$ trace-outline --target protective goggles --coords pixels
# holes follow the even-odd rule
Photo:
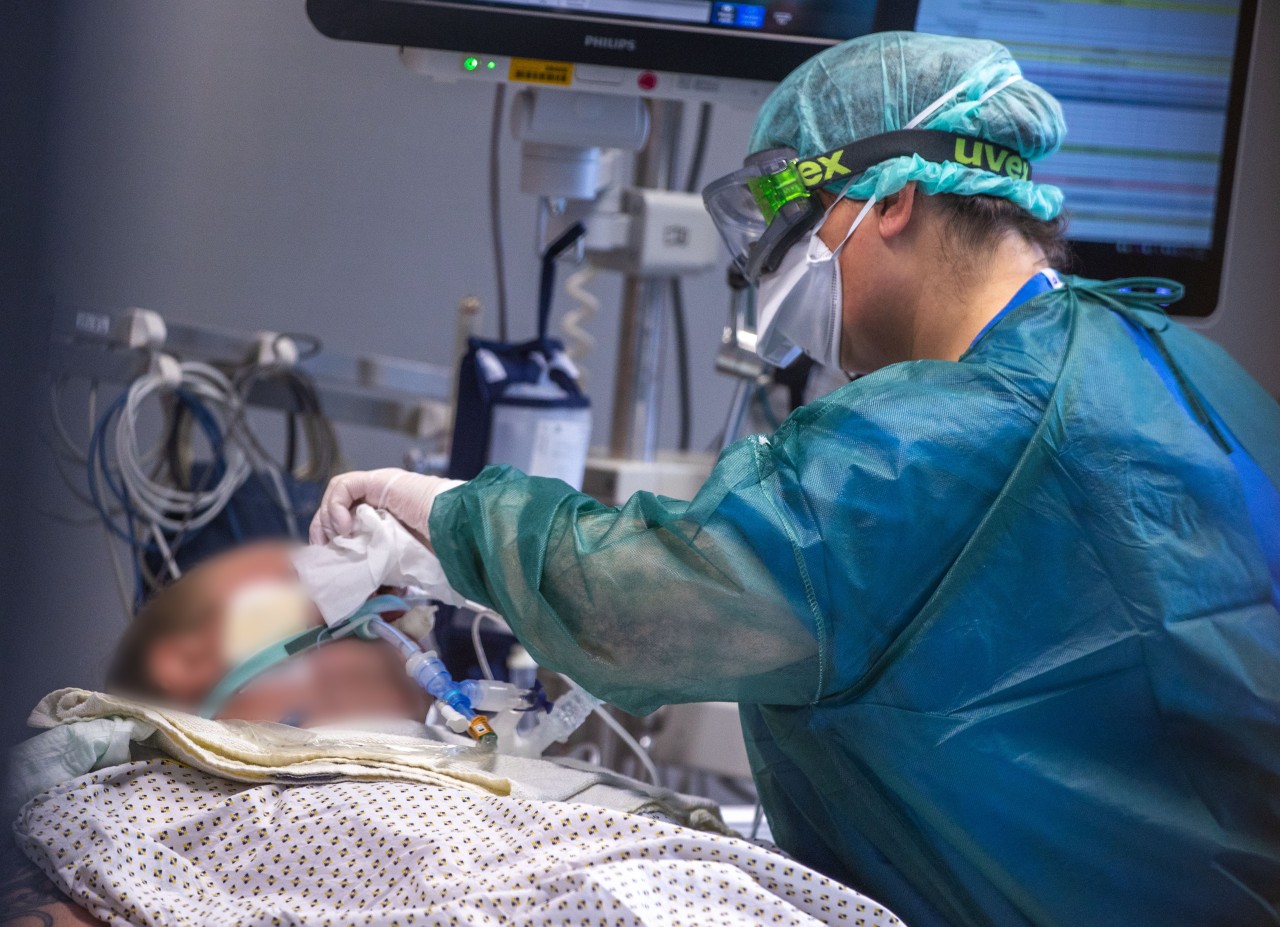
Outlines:
[[[747,157],[744,168],[708,185],[703,192],[704,201],[739,270],[753,286],[763,275],[776,271],[785,253],[815,227],[826,211],[815,191],[824,186],[849,185],[868,169],[896,157],[917,156],[929,162],[950,162],[1023,181],[1031,179],[1031,165],[1015,150],[972,136],[931,129],[903,129],[870,137],[803,161],[789,148],[770,149]]]

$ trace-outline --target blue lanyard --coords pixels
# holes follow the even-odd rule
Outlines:
[[[1229,460],[1235,470],[1243,492],[1247,509],[1271,576],[1273,601],[1280,609],[1280,492],[1216,413],[1201,396],[1196,396],[1207,411],[1216,429],[1230,447]],[[1170,394],[1188,415],[1194,419],[1190,406],[1170,367],[1156,349],[1149,334],[1127,318],[1120,316],[1142,356],[1153,367]]]
[[[970,347],[974,345],[1007,314],[1021,304],[1033,298],[1051,290],[1062,288],[1064,284],[1057,272],[1051,269],[1045,269],[1036,273],[1019,289],[1005,306],[987,323],[973,340]]]
[[[1241,483],[1248,511],[1272,578],[1273,600],[1280,608],[1280,490],[1270,482],[1251,455],[1242,447],[1216,413],[1201,398],[1215,426],[1231,447],[1229,458]],[[1169,367],[1156,350],[1149,336],[1135,324],[1120,316],[1144,359],[1153,367],[1169,392],[1184,410],[1190,414],[1190,408]],[[983,327],[972,343],[976,343],[1008,313],[1028,300],[1064,285],[1056,271],[1045,269],[1032,276],[1014,295],[1007,305]]]

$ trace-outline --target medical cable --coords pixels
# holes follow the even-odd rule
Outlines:
[[[681,279],[677,276],[671,279],[670,292],[678,384],[679,412],[679,431],[678,446],[681,451],[689,451],[691,442],[692,416],[691,402],[691,374],[686,320]]]
[[[68,474],[64,468],[68,462],[47,434],[41,435],[42,441],[53,458],[55,472],[68,492],[80,503],[90,508],[94,508],[92,499]],[[65,525],[76,527],[87,527],[98,523],[101,519],[96,514],[82,518],[75,517],[49,510],[42,510],[44,514]],[[117,506],[111,513],[117,516],[121,513]]]
[[[94,508],[94,502],[90,495],[73,481],[63,468],[66,463],[84,468],[91,458],[88,447],[80,447],[71,436],[61,414],[63,389],[66,383],[66,378],[56,378],[50,386],[50,417],[54,431],[54,438],[41,428],[41,439],[53,456],[56,472],[70,493],[81,503],[90,508]],[[88,429],[91,442],[97,419],[97,380],[90,382],[88,401]],[[64,523],[80,526],[97,523],[100,519],[94,516],[83,522],[50,512],[49,515]],[[119,516],[122,510],[117,506],[109,508],[113,515]]]
[[[92,498],[81,490],[68,476],[62,467],[65,460],[85,467],[89,460],[89,450],[78,445],[71,436],[62,419],[61,412],[62,389],[66,381],[62,378],[54,380],[50,388],[50,406],[51,418],[56,432],[63,445],[63,450],[56,449],[50,441],[46,441],[54,455],[55,469],[60,479],[77,500],[90,507],[94,507]],[[111,564],[113,581],[126,617],[132,615],[133,605],[115,547],[115,539],[109,530],[104,527],[108,556]],[[88,396],[88,429],[91,442],[97,417],[98,381],[90,380]],[[101,517],[94,517],[84,523],[49,513],[59,520],[79,526],[86,524],[101,524]],[[111,513],[117,517],[122,510],[117,506]]]
[[[588,376],[588,369],[581,361],[595,348],[596,340],[585,327],[599,312],[601,300],[587,288],[597,275],[599,270],[589,263],[565,279],[564,290],[574,301],[574,305],[562,315],[560,327],[566,341],[566,352],[579,368],[579,381],[585,386]]]
[[[644,748],[608,710],[602,701],[593,710],[593,714],[597,715],[628,748],[636,757],[648,776],[652,784],[661,786],[660,775],[652,759]]]
[[[226,429],[233,441],[244,450],[252,470],[266,478],[272,490],[287,529],[292,537],[299,537],[296,512],[285,482],[285,473],[289,472],[301,479],[314,475],[318,482],[327,480],[336,457],[336,439],[331,426],[319,411],[319,404],[309,380],[293,369],[291,364],[270,363],[254,365],[236,372],[232,382],[240,400],[237,411]],[[305,476],[297,474],[288,459],[285,464],[278,463],[265,448],[247,421],[250,394],[256,383],[266,378],[283,380],[300,406],[306,428],[307,441],[311,457]],[[190,471],[188,466],[174,467],[173,474]],[[182,442],[181,447],[190,449],[188,442]],[[319,349],[317,341],[311,352]],[[286,336],[276,335],[277,342]],[[288,450],[286,457],[293,456]]]
[[[136,525],[123,487],[117,483],[118,472],[108,465],[106,434],[112,420],[124,405],[125,396],[121,395],[111,403],[98,421],[93,424],[93,434],[90,441],[87,482],[94,507],[98,513],[109,543],[116,538],[124,540],[129,546],[134,567],[135,589],[132,599],[124,591],[122,581],[119,589],[126,615],[131,616],[138,603],[142,600],[146,588],[155,588],[154,582],[148,587],[142,575],[143,560],[139,555],[148,548],[145,542],[139,540]],[[120,506],[116,512],[109,510],[105,501],[108,491]],[[123,529],[116,524],[116,518],[122,516],[126,521]]]
[[[222,428],[202,402],[180,389],[167,401],[170,411],[169,428],[165,443],[168,478],[180,487],[195,492],[206,492],[221,465],[223,444],[225,440]],[[200,473],[196,484],[192,487],[193,463],[191,456],[190,426],[193,422],[199,424],[211,447],[212,464]],[[229,507],[223,510],[233,539],[238,543],[244,539],[233,509]],[[181,547],[198,528],[193,529],[189,523],[181,531],[176,532],[172,542],[174,551]],[[149,571],[145,559],[138,564],[142,570]],[[156,588],[154,577],[149,585]],[[162,472],[157,470],[156,477]]]
[[[700,107],[694,147],[691,154],[689,170],[684,192],[698,192],[708,144],[712,113],[712,104],[708,102],[703,102]]]
[[[678,276],[672,276],[670,284],[670,297],[676,358],[679,407],[679,429],[678,446],[681,451],[689,451],[691,444],[692,419],[691,370],[688,343],[687,319],[684,304],[682,279]],[[704,102],[700,108],[697,132],[685,187],[685,192],[695,192],[698,188],[705,159],[711,120],[711,104]]]
[[[120,414],[126,397],[122,395],[108,407],[101,419],[94,423],[94,430],[90,443],[87,480],[93,507],[97,509],[100,521],[108,538],[109,550],[126,614],[130,614],[149,589],[157,588],[162,583],[150,572],[143,553],[158,552],[165,556],[170,575],[174,575],[172,564],[173,548],[163,552],[153,539],[149,541],[140,536],[140,530],[147,535],[146,524],[135,517],[125,484],[121,481],[118,466],[111,465],[108,453],[107,431],[114,417]],[[135,590],[133,601],[123,592],[123,581],[111,542],[115,537],[124,540],[130,547],[134,570]],[[220,446],[216,430],[208,436],[212,446]],[[122,529],[115,522],[119,516],[124,516],[125,524]],[[107,502],[107,493],[117,502],[114,508]],[[174,543],[181,544],[181,535]]]
[[[61,410],[63,391],[67,381],[64,376],[53,380],[50,389],[50,416],[56,437],[61,445],[61,449],[53,448],[63,458],[77,464],[84,465],[89,458],[88,450],[79,446],[71,436],[62,416]],[[91,440],[93,426],[96,421],[97,384],[94,380],[90,385],[88,401],[88,418]]]
[[[62,383],[56,381],[51,392],[51,411],[57,441],[56,460],[82,463],[88,472],[88,497],[75,494],[95,509],[109,537],[124,540],[132,552],[138,597],[163,583],[151,570],[146,556],[157,556],[168,578],[181,576],[176,554],[187,540],[222,514],[234,538],[243,536],[229,501],[255,471],[264,478],[293,536],[299,533],[293,501],[286,484],[285,472],[296,471],[299,478],[325,479],[339,464],[336,434],[321,409],[313,383],[288,363],[249,364],[228,375],[210,364],[157,357],[151,370],[137,378],[97,419],[96,383],[90,393],[91,434],[88,448],[78,447],[61,416]],[[257,383],[266,377],[283,381],[297,402],[295,425],[300,421],[311,458],[304,467],[280,465],[265,448],[248,422],[248,398]],[[138,433],[142,405],[154,397],[162,402],[165,427],[162,439],[144,450]],[[209,465],[196,475],[191,458],[193,425],[199,425],[212,453]],[[123,586],[118,559],[110,548],[118,585]],[[308,352],[314,354],[321,347],[313,338]],[[287,455],[296,458],[296,447]]]
[[[122,567],[115,549],[115,539],[106,531],[106,540],[109,559],[111,564],[113,580],[121,603],[123,613],[126,619],[131,619],[134,611],[134,603],[127,591],[127,585]]]
[[[602,766],[602,755],[598,745],[588,742],[584,742],[573,746],[562,754],[563,757],[581,761],[594,766]]]
[[[185,531],[203,527],[218,515],[250,475],[250,460],[244,447],[234,442],[226,445],[223,454],[224,471],[208,491],[191,491],[158,482],[145,469],[145,459],[140,450],[137,429],[139,408],[143,400],[172,385],[161,373],[150,373],[136,379],[125,394],[125,402],[116,431],[115,451],[121,479],[133,512],[145,518],[155,530]],[[200,362],[183,362],[178,365],[178,388],[188,390],[217,420],[221,415],[222,435],[229,435],[243,416],[241,397],[229,379],[214,367]],[[183,513],[182,518],[174,517],[175,510]]]
[[[741,431],[753,385],[751,381],[741,377],[735,385],[734,391],[725,425],[719,437],[716,449],[718,453],[725,450],[738,439]]]
[[[324,415],[315,382],[296,364],[317,355],[323,348],[322,342],[314,336],[292,333],[276,334],[276,343],[287,340],[295,345],[302,343],[306,348],[297,352],[296,362],[260,365],[250,371],[252,377],[242,385],[245,407],[249,405],[249,386],[260,377],[268,377],[282,381],[291,393],[297,408],[287,416],[287,422],[291,430],[300,419],[308,451],[308,463],[300,467],[296,460],[296,440],[291,432],[282,471],[297,479],[324,484],[341,468],[340,449],[332,421]]]
[[[498,626],[500,630],[508,634],[512,633],[508,624],[495,613],[487,611],[476,611],[471,627],[471,637],[475,654],[484,677],[489,680],[495,679],[491,666],[484,651],[480,636],[480,627],[481,621],[487,619]]]
[[[772,407],[770,400],[768,386],[759,384],[754,390],[752,396],[752,402],[760,411],[770,428],[775,430],[781,427],[782,422],[778,418]]]
[[[108,442],[106,435],[116,417],[122,416],[128,397],[126,393],[114,400],[95,425],[90,445],[90,462],[88,466],[88,488],[103,524],[112,534],[128,543],[134,553],[134,566],[140,598],[143,591],[143,583],[141,553],[155,550],[154,543],[142,539],[139,532],[146,533],[146,521],[140,523],[123,474],[109,465]],[[108,492],[118,503],[125,522],[124,529],[116,524],[116,518],[106,505],[105,499]],[[211,446],[220,447],[221,439],[216,426],[207,431]]]
[[[341,451],[332,421],[323,414],[318,393],[311,378],[299,370],[291,370],[285,374],[284,379],[294,398],[298,410],[288,413],[287,422],[290,429],[285,464],[286,471],[296,479],[324,484],[341,468]],[[305,465],[298,464],[296,458],[296,436],[293,432],[299,423],[308,449],[308,459]]]
[[[234,424],[237,432],[250,456],[250,461],[255,471],[266,474],[276,494],[280,509],[290,536],[296,539],[300,537],[295,509],[286,487],[283,476],[284,466],[278,463],[263,446],[255,433],[247,425],[248,397],[253,386],[258,380],[286,372],[288,368],[282,365],[257,365],[238,374],[234,383],[241,397],[240,414]]]
[[[489,145],[489,199],[492,241],[497,292],[498,336],[504,343],[508,338],[507,295],[505,273],[505,259],[501,220],[500,153],[501,125],[505,107],[505,84],[498,83],[495,90]]]

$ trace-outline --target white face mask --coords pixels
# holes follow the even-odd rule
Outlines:
[[[875,203],[874,197],[867,201],[839,245],[832,251],[818,234],[837,205],[844,199],[840,195],[828,210],[823,219],[805,241],[790,248],[776,271],[762,278],[757,288],[757,353],[768,362],[780,367],[790,365],[802,351],[819,363],[832,369],[840,369],[843,311],[841,270],[838,256]]]

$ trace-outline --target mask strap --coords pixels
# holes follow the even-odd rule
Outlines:
[[[832,203],[825,209],[821,218],[816,224],[809,237],[806,254],[812,261],[812,243],[817,237],[817,231],[822,228],[829,219],[833,211],[845,197],[846,193],[859,178],[854,176],[844,183]]]
[[[849,189],[856,183],[859,178],[855,177],[847,181],[840,189],[834,201],[825,210],[821,221],[818,227],[825,223],[835,208],[845,197]]]
[[[906,124],[904,128],[911,129],[920,125],[933,115],[959,91],[964,84],[958,84],[937,99]],[[1013,75],[985,91],[973,105],[981,104],[995,94],[1003,90],[1012,84],[1023,79],[1022,75]]]
[[[1022,75],[1012,75],[1007,79],[992,87],[982,94],[974,104],[979,105],[985,102],[991,97],[1015,83],[1023,79]]]
[[[830,251],[830,255],[814,255],[814,242],[822,243],[818,233],[822,225],[816,227],[809,240],[807,247],[806,258],[809,263],[821,263],[835,258],[852,237],[858,227],[877,201],[873,194],[866,202],[859,212],[842,240],[835,248]],[[830,211],[843,199],[842,195],[826,213],[829,217]],[[823,224],[827,220],[824,216]]]

